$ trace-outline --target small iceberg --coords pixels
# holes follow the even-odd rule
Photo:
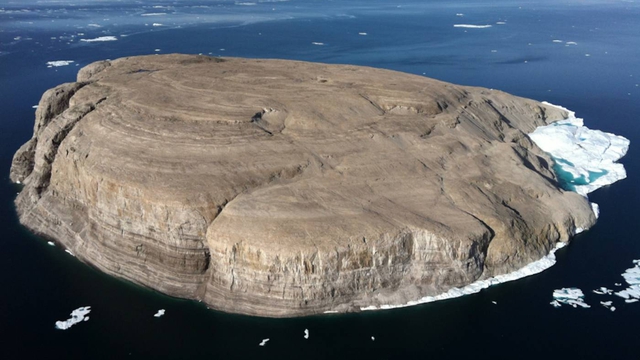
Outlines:
[[[310,330],[306,329],[304,331],[304,337],[305,339],[309,339],[309,331]]]
[[[584,302],[584,294],[580,289],[576,288],[561,288],[563,289],[554,290],[553,295],[554,300],[550,303],[555,307],[560,307],[563,303],[574,307],[575,308],[579,306],[585,308],[590,308],[590,306]]]
[[[92,311],[90,306],[84,306],[86,307],[81,307],[72,311],[71,314],[71,318],[63,321],[57,321],[55,324],[56,329],[65,330],[78,323],[89,320],[88,314]]]
[[[611,295],[613,292],[613,290],[611,290],[605,287],[599,287],[601,288],[591,291],[594,293],[602,295]]]
[[[324,43],[320,42],[312,42],[313,45],[321,46],[325,45]]]
[[[117,37],[113,36],[104,36],[100,37],[91,39],[82,39],[79,41],[86,42],[97,42],[114,41],[118,40]]]
[[[575,117],[575,113],[564,108],[544,102],[545,105],[556,107],[568,112],[567,119],[555,122],[549,125],[539,127],[529,136],[534,143],[544,151],[550,154],[555,162],[554,170],[563,186],[568,190],[574,191],[584,196],[599,188],[613,183],[626,177],[626,172],[623,165],[615,162],[626,154],[631,141],[621,136],[596,130],[592,130],[584,126],[583,119]]]
[[[491,25],[480,25],[462,24],[454,24],[453,27],[458,28],[465,28],[480,29],[489,28],[493,26]]]
[[[46,243],[50,246],[55,246],[55,243],[53,241],[49,241]]]
[[[48,61],[46,64],[48,68],[54,67],[67,66],[75,62],[71,60],[58,60],[56,61]]]
[[[264,339],[259,343],[259,346],[265,346],[266,344],[270,339],[268,338]]]
[[[160,309],[160,311],[159,309],[155,315],[154,313],[154,317],[158,318],[163,316],[165,313],[165,309]]]
[[[600,301],[600,304],[604,307],[608,309],[613,312],[614,311],[616,310],[615,306],[612,306],[612,301]]]

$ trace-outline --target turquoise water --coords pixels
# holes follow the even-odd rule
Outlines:
[[[557,176],[560,184],[563,189],[571,191],[575,191],[575,186],[586,185],[609,173],[605,170],[594,172],[589,172],[588,176],[582,175],[576,177],[570,172],[566,170],[563,166],[568,167],[572,167],[575,165],[573,163],[567,160],[559,158],[552,158],[555,162],[552,167],[553,170]]]
[[[600,1],[347,1],[312,1],[258,2],[254,5],[239,5],[231,1],[86,1],[65,2],[0,0],[0,159],[5,176],[0,189],[1,238],[0,289],[0,359],[52,358],[57,359],[188,359],[201,357],[219,359],[438,359],[442,358],[545,359],[632,359],[638,357],[637,325],[640,318],[640,304],[621,304],[614,298],[616,313],[599,306],[600,300],[610,300],[591,293],[591,289],[623,282],[620,274],[640,257],[640,195],[636,187],[640,168],[640,153],[634,145],[640,142],[640,3],[634,2]],[[8,170],[13,152],[32,135],[34,106],[45,89],[73,80],[78,68],[96,60],[134,55],[175,52],[304,60],[373,66],[403,71],[457,83],[499,89],[521,96],[558,104],[577,112],[589,127],[626,136],[633,144],[623,162],[629,178],[590,194],[590,200],[600,204],[601,216],[596,226],[557,252],[558,264],[539,275],[484,290],[475,295],[398,310],[290,319],[266,319],[218,313],[192,301],[171,298],[105,275],[30,234],[18,224],[12,202],[19,188],[9,183]],[[592,309],[552,308],[552,290],[573,286],[583,289]],[[90,320],[65,331],[54,330],[55,321],[66,319],[74,308],[92,305]],[[77,40],[116,35],[117,41],[88,43]],[[70,66],[47,68],[46,61],[74,60]],[[453,28],[454,24],[493,25],[484,29]],[[161,319],[152,316],[161,307],[168,311]],[[257,345],[263,338],[271,339],[264,348]],[[303,339],[303,329],[310,329],[310,339]],[[165,15],[141,16],[162,11]]]

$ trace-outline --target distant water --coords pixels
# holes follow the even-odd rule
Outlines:
[[[640,355],[638,332],[640,303],[626,304],[620,298],[594,294],[591,290],[604,286],[618,290],[614,283],[624,283],[621,274],[640,258],[640,196],[638,189],[640,167],[640,105],[640,3],[610,0],[466,1],[383,0],[353,1],[294,0],[288,1],[94,1],[0,0],[0,156],[4,177],[0,190],[2,222],[0,274],[0,359],[194,359],[458,359],[637,359]],[[588,127],[622,135],[632,140],[629,152],[622,160],[629,178],[590,194],[590,199],[600,204],[601,216],[596,226],[556,253],[559,263],[541,274],[490,288],[466,297],[390,311],[277,320],[225,314],[209,310],[199,303],[167,297],[102,274],[19,227],[12,202],[19,188],[8,181],[8,170],[13,152],[32,135],[34,106],[47,88],[73,80],[78,69],[95,60],[136,55],[175,52],[248,57],[279,58],[363,65],[399,70],[461,84],[488,87],[565,106],[584,119]],[[568,287],[582,288],[589,309],[550,306],[553,290]],[[90,320],[63,331],[54,329],[56,321],[68,319],[73,309],[91,305]],[[617,309],[614,313],[598,303],[612,299]],[[74,61],[66,65],[47,67],[49,61]],[[167,313],[159,318],[152,316],[161,308]],[[269,337],[263,348],[257,344]]]

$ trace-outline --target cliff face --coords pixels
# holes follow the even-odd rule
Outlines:
[[[561,110],[492,90],[453,85],[417,76],[378,69],[274,60],[219,59],[199,56],[168,55],[127,58],[90,64],[79,72],[78,81],[46,91],[38,107],[33,138],[19,149],[12,164],[11,179],[26,186],[15,201],[22,224],[38,233],[56,239],[82,260],[106,272],[175,296],[201,300],[219,310],[265,316],[294,316],[330,311],[346,311],[363,306],[401,303],[519,268],[545,255],[557,241],[567,241],[577,227],[589,228],[595,219],[587,201],[579,195],[560,190],[550,169],[550,161],[525,134],[565,115]]]

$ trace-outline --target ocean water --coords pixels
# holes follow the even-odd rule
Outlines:
[[[510,359],[640,359],[640,303],[625,303],[621,298],[595,294],[591,290],[604,286],[619,291],[626,286],[621,274],[640,258],[640,196],[638,189],[640,165],[640,103],[640,2],[595,0],[481,1],[372,0],[210,1],[97,1],[0,0],[0,168],[4,169],[0,190],[0,212],[3,224],[0,240],[0,359],[52,358],[57,359],[187,359],[204,357],[218,359],[438,359],[477,358]],[[288,319],[266,319],[214,312],[196,302],[171,298],[105,275],[84,264],[19,226],[12,203],[20,188],[9,183],[8,172],[13,152],[32,135],[34,106],[46,89],[75,79],[76,70],[92,61],[134,55],[175,52],[232,56],[291,59],[372,66],[408,72],[456,83],[493,88],[567,107],[583,118],[588,127],[622,135],[631,140],[631,148],[623,161],[628,178],[590,194],[590,199],[600,205],[601,215],[595,227],[575,237],[570,245],[556,252],[558,263],[541,274],[492,287],[465,297],[394,310]],[[591,308],[551,307],[553,290],[570,287],[582,289]],[[68,319],[72,310],[91,305],[90,319],[64,331],[55,329],[56,321]],[[65,66],[46,66],[49,61],[74,61]],[[599,304],[612,299],[615,313]],[[153,317],[158,309],[167,309],[164,317]],[[111,41],[83,41],[113,36]],[[269,337],[264,348],[257,344]]]

